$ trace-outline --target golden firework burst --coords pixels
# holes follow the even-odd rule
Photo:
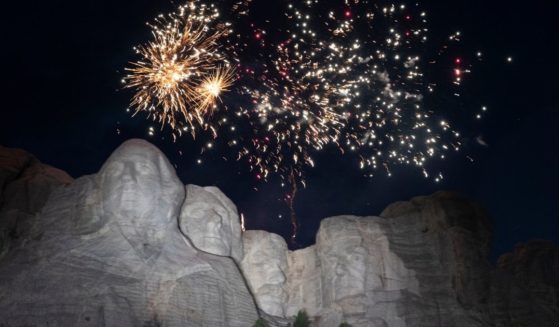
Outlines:
[[[173,129],[190,125],[192,134],[199,127],[205,129],[209,125],[205,122],[215,110],[220,96],[234,81],[234,69],[220,50],[219,41],[230,32],[227,24],[216,22],[219,13],[215,7],[192,3],[179,8],[178,12],[165,16],[160,16],[153,24],[148,24],[152,28],[153,40],[134,49],[141,58],[125,69],[128,73],[123,80],[125,87],[134,89],[135,93],[131,101],[131,107],[137,112],[144,111],[162,123],[167,124]]]
[[[211,115],[215,109],[218,101],[222,92],[227,91],[233,83],[235,78],[234,69],[227,67],[218,67],[209,75],[203,79],[196,93],[199,97],[198,101],[198,110],[200,110],[200,114]]]

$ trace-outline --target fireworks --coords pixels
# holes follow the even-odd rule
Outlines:
[[[216,104],[222,92],[229,90],[234,80],[234,70],[227,67],[219,67],[214,69],[212,73],[201,81],[196,93],[197,97],[196,101],[198,105],[198,111],[202,112],[206,115],[211,115],[213,109],[215,109]]]
[[[415,166],[426,177],[438,182],[444,178],[440,172],[430,172],[427,167],[430,159],[445,159],[447,152],[461,149],[463,137],[453,126],[447,114],[464,125],[465,120],[454,109],[460,106],[447,99],[461,99],[461,88],[471,71],[473,59],[481,61],[486,55],[474,50],[471,57],[454,49],[462,37],[462,32],[454,32],[439,46],[427,45],[430,38],[426,12],[417,4],[410,5],[368,0],[312,0],[289,3],[280,2],[283,12],[273,10],[270,17],[262,17],[262,8],[254,10],[259,1],[237,0],[231,5],[224,4],[225,14],[231,23],[226,22],[214,4],[208,5],[202,0],[193,0],[171,15],[161,16],[152,25],[153,41],[135,48],[141,59],[132,63],[124,80],[125,87],[136,90],[131,103],[136,112],[144,112],[172,130],[174,137],[185,132],[202,136],[201,154],[218,151],[223,156],[246,161],[257,180],[268,180],[273,175],[281,177],[283,186],[291,186],[284,199],[289,207],[294,241],[298,224],[293,207],[299,183],[305,185],[304,172],[307,167],[315,167],[322,151],[336,152],[368,176],[379,170],[390,176],[393,165]],[[478,120],[485,114],[486,106],[480,111],[466,113],[466,117]],[[230,94],[226,100],[221,97],[226,90]],[[200,166],[205,161],[200,157],[195,160]],[[431,101],[440,98],[445,102]],[[478,144],[485,143],[478,137]]]
[[[126,88],[133,88],[136,92],[130,104],[136,112],[144,111],[163,124],[167,124],[173,129],[179,131],[189,129],[193,135],[197,128],[207,129],[209,125],[207,121],[212,115],[221,93],[229,87],[234,79],[234,70],[221,51],[220,40],[230,32],[227,24],[218,23],[219,11],[213,6],[193,2],[179,8],[178,12],[165,16],[161,16],[151,25],[153,37],[151,42],[137,47],[136,52],[142,59],[132,63],[127,70],[129,74],[122,80]]]
[[[435,56],[422,56],[428,39],[427,14],[416,5],[412,6],[390,4],[382,5],[377,1],[321,1],[315,0],[288,4],[285,9],[286,26],[282,30],[284,36],[272,44],[264,43],[264,37],[272,26],[251,26],[254,43],[245,51],[259,53],[259,65],[246,71],[243,78],[256,81],[241,85],[242,93],[250,96],[255,107],[241,112],[256,127],[251,142],[244,145],[241,155],[246,157],[258,176],[264,178],[271,172],[279,173],[286,181],[293,172],[302,179],[302,172],[306,167],[315,165],[315,156],[324,149],[336,148],[339,153],[356,159],[356,165],[369,176],[380,167],[390,176],[393,164],[414,165],[427,177],[431,175],[425,167],[430,158],[444,158],[447,151],[461,148],[460,134],[440,115],[424,106],[425,95],[434,92],[438,83],[426,81],[423,71],[427,65],[435,65],[450,49],[446,43]],[[470,70],[460,57],[455,63],[450,81],[459,87],[465,76]],[[461,32],[450,35],[448,42],[460,42]],[[439,181],[442,176],[436,172],[434,180]]]
[[[460,88],[471,68],[467,56],[455,56],[449,60],[452,44],[460,42],[462,34],[455,31],[432,55],[425,50],[429,39],[427,15],[419,6],[366,0],[324,1],[316,0],[284,4],[282,19],[253,17],[253,0],[236,1],[226,13],[231,23],[225,22],[215,6],[198,0],[180,8],[177,13],[159,19],[152,25],[154,40],[136,49],[141,59],[133,63],[124,81],[126,86],[136,90],[131,105],[138,111],[144,111],[179,133],[203,129],[215,142],[206,143],[201,152],[212,150],[234,155],[239,160],[246,160],[257,179],[264,180],[276,172],[287,183],[304,183],[304,169],[315,166],[317,154],[330,148],[351,159],[368,176],[380,168],[390,175],[393,164],[416,166],[427,177],[432,175],[437,182],[443,176],[439,173],[430,173],[425,166],[433,158],[443,159],[447,152],[461,148],[461,135],[437,108],[429,108],[424,99],[437,95],[437,88],[442,81],[428,79],[424,71],[444,68],[449,70],[445,83],[456,97],[460,96]],[[221,93],[229,91],[233,101],[221,103]],[[474,56],[481,60],[482,52],[474,52]]]

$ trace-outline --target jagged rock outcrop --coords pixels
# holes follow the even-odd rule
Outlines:
[[[37,217],[39,233],[33,242],[17,243],[0,263],[0,325],[11,326],[249,326],[258,318],[257,309],[235,262],[230,258],[213,255],[197,250],[179,230],[178,221],[180,211],[185,198],[185,190],[171,165],[159,150],[145,141],[133,140],[125,143],[114,152],[97,175],[79,178],[69,186],[56,188]]]
[[[0,148],[0,230],[4,255],[0,257],[0,326],[250,326],[261,316],[273,327],[284,327],[303,308],[311,317],[313,326],[338,327],[342,321],[354,327],[455,327],[559,326],[559,248],[549,242],[535,241],[520,245],[513,252],[502,256],[495,269],[488,262],[491,228],[488,216],[479,205],[457,194],[442,192],[392,204],[377,217],[337,216],[321,221],[315,245],[291,252],[280,236],[263,231],[241,231],[238,213],[234,204],[216,187],[184,186],[163,154],[146,141],[131,140],[119,147],[106,162],[98,174],[72,180],[67,174],[42,164],[23,151]]]
[[[16,240],[22,241],[31,237],[31,232],[36,222],[36,215],[44,205],[53,189],[58,186],[70,184],[73,179],[63,171],[40,163],[35,157],[24,151],[0,146],[0,258],[7,252],[12,242]]]
[[[496,270],[491,273],[491,289],[487,309],[496,326],[541,326],[546,327],[559,326],[559,248],[549,241],[531,241],[524,244],[517,245],[512,253],[506,254],[499,258]]]

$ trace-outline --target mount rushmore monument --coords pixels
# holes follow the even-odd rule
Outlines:
[[[466,327],[513,326],[559,326],[559,249],[547,241],[534,241],[518,245],[512,252],[501,257],[495,267],[488,262],[491,233],[491,221],[480,206],[457,194],[442,192],[390,205],[377,217],[340,216],[323,219],[313,246],[291,252],[282,237],[263,231],[242,231],[236,206],[217,188],[182,184],[168,160],[156,147],[143,140],[131,140],[118,147],[97,174],[73,179],[62,171],[43,164],[24,151],[0,147],[0,326],[251,326],[261,317],[271,326],[288,326],[299,310],[305,310],[311,318],[311,326],[337,327],[344,321],[355,327],[454,326]]]

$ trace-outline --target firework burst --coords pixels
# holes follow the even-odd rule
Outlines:
[[[193,135],[198,128],[208,129],[207,120],[212,116],[222,92],[230,86],[234,79],[234,70],[222,52],[220,42],[230,31],[228,24],[218,23],[219,12],[215,6],[192,2],[187,5],[180,7],[178,11],[167,16],[160,16],[154,23],[149,25],[152,29],[153,41],[135,48],[140,60],[131,63],[127,70],[128,74],[123,80],[125,87],[134,89],[136,93],[132,96],[131,106],[137,112],[146,112],[161,123],[169,125],[172,129],[180,133],[188,129]]]
[[[220,96],[224,91],[228,91],[232,85],[235,78],[234,69],[227,67],[218,67],[201,81],[196,93],[197,97],[196,102],[198,105],[198,111],[203,113],[207,116],[211,115],[216,107],[216,105],[220,98]]]
[[[374,171],[382,169],[390,176],[392,165],[408,165],[418,167],[424,175],[437,181],[442,178],[442,174],[429,172],[426,165],[433,158],[443,159],[448,151],[460,149],[461,143],[460,133],[452,127],[445,114],[427,106],[424,98],[437,95],[435,88],[443,83],[456,85],[455,95],[469,70],[459,58],[449,69],[451,77],[444,81],[429,81],[422,72],[427,68],[438,69],[450,44],[442,44],[434,54],[427,53],[428,29],[427,15],[417,4],[411,5],[366,0],[324,1],[314,0],[287,4],[284,11],[285,26],[276,33],[275,41],[266,41],[270,30],[277,27],[272,23],[251,24],[250,40],[239,43],[247,45],[246,53],[254,53],[259,61],[243,72],[242,93],[250,95],[254,108],[239,111],[255,126],[251,142],[244,145],[240,153],[246,157],[259,178],[265,179],[271,171],[277,173],[286,181],[293,172],[301,182],[305,167],[314,166],[318,153],[330,147],[338,149],[339,153],[355,158],[355,165],[364,171],[365,175],[372,176]],[[458,43],[460,39],[460,32],[452,34],[446,43]]]

